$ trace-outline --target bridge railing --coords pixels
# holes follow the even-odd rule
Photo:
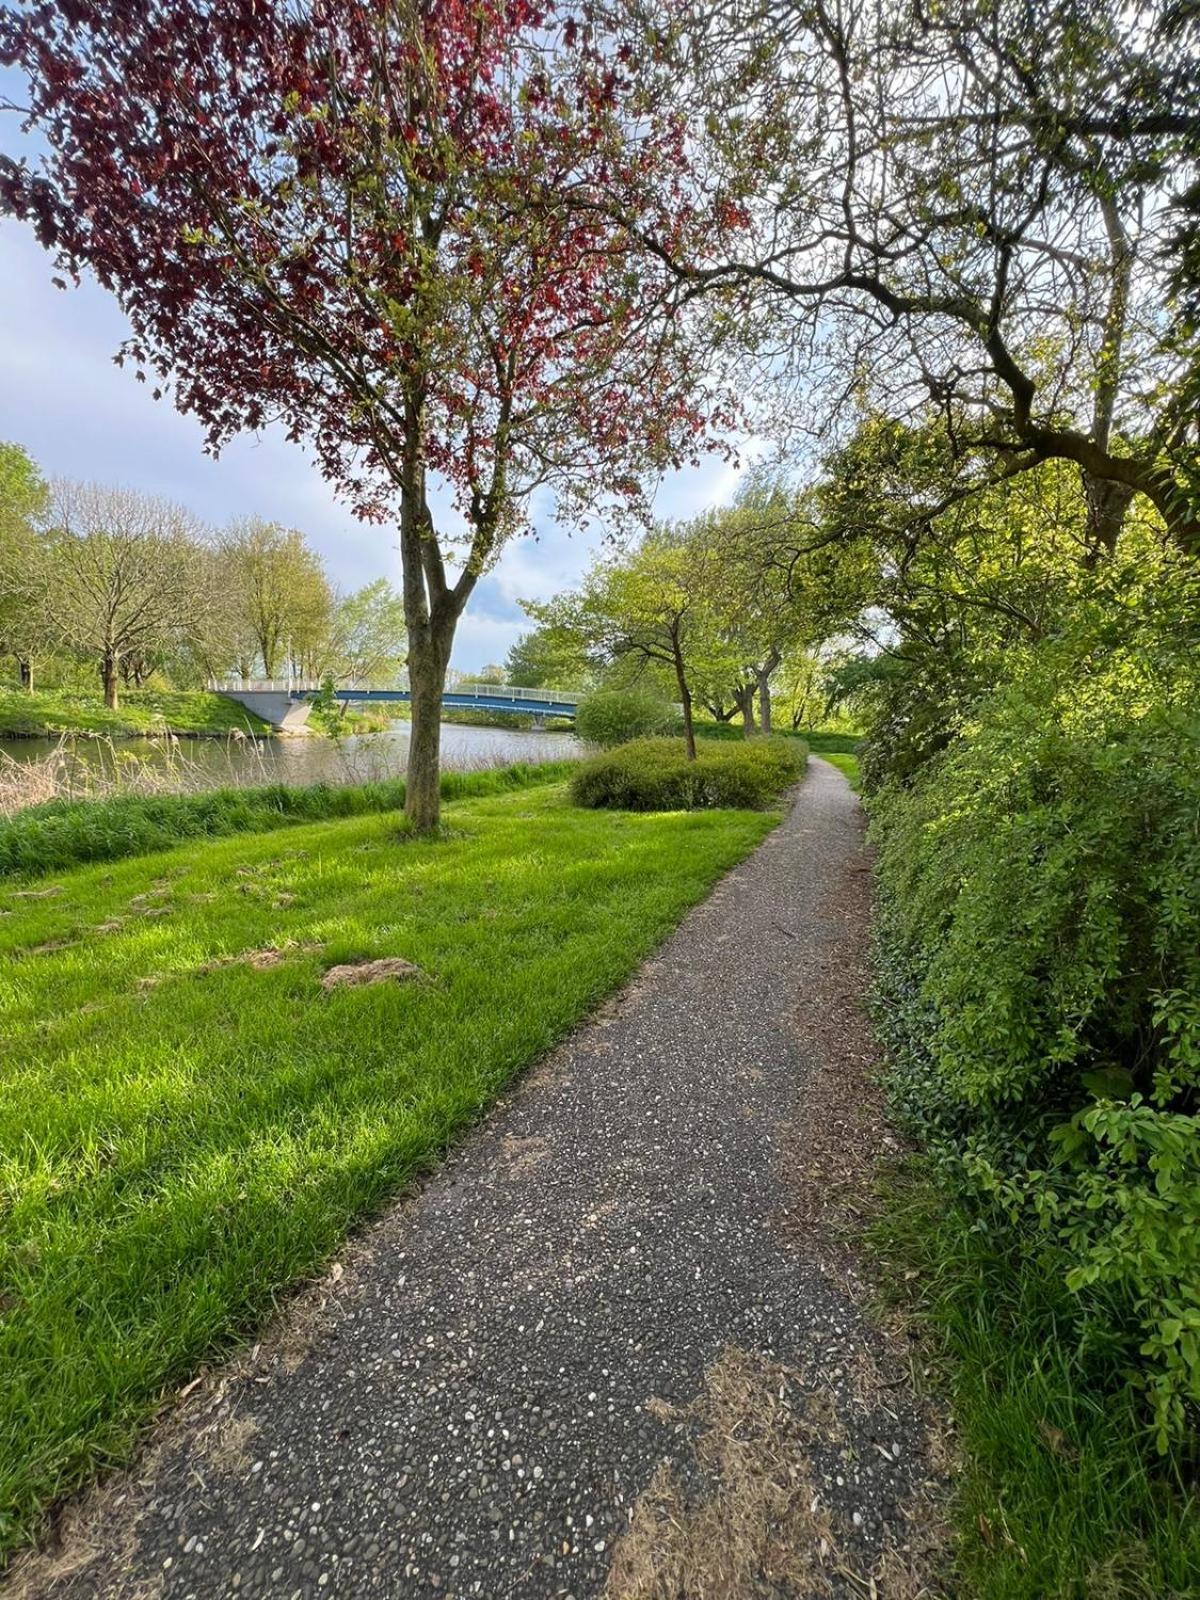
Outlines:
[[[297,694],[318,692],[322,686],[319,681],[295,678],[271,679],[250,679],[209,680],[205,687],[211,692],[222,693],[282,693]]]
[[[525,688],[506,685],[472,683],[447,684],[446,693],[486,699],[493,698],[514,701],[530,701],[547,704],[577,705],[582,696],[580,692],[564,692],[535,688]]]
[[[575,707],[583,696],[581,692],[566,692],[495,684],[463,683],[447,683],[445,694],[482,699],[494,699],[509,702],[531,702]],[[231,694],[264,693],[283,693],[291,695],[305,695],[320,692],[322,685],[321,681],[295,678],[271,679],[251,679],[210,680],[206,687],[212,692]],[[337,684],[333,691],[336,697],[352,697],[357,694],[370,694],[373,690],[358,684]],[[406,677],[392,687],[392,692],[407,692],[410,687]]]

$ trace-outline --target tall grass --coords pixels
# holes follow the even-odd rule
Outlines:
[[[978,1217],[949,1193],[928,1162],[914,1158],[886,1178],[883,1209],[870,1237],[891,1293],[925,1337],[951,1398],[963,1462],[954,1479],[959,1540],[954,1595],[977,1600],[1191,1600],[1200,1595],[1200,1510],[1194,1460],[1187,1474],[1178,1455],[1167,1467],[1150,1463],[1143,1448],[1145,1421],[1132,1388],[1114,1390],[1108,1380],[1113,1350],[1080,1328],[1077,1310],[1050,1251],[981,1226]]]
[[[401,778],[343,786],[318,785],[299,787],[276,784],[250,788],[223,788],[192,794],[116,794],[104,799],[54,800],[27,808],[0,822],[0,879],[40,875],[91,862],[112,861],[169,849],[184,841],[270,831],[295,824],[398,810],[404,804],[405,784]],[[562,780],[573,770],[574,762],[508,765],[442,774],[443,799],[478,797]]]

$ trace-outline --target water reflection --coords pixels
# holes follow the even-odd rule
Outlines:
[[[175,742],[133,738],[116,742],[82,739],[70,742],[71,761],[108,771],[117,763],[139,762],[165,779],[178,774],[178,788],[196,789],[232,783],[343,784],[404,775],[410,724],[401,721],[380,732],[335,741],[318,736],[247,741],[192,739]],[[581,743],[571,733],[442,724],[442,764],[445,769],[462,770],[521,762],[537,762],[570,758],[582,753]],[[41,763],[61,746],[51,739],[0,739],[0,752],[20,763]]]

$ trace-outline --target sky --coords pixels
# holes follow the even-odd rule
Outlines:
[[[239,438],[215,460],[205,454],[200,424],[151,396],[150,388],[112,361],[128,329],[114,299],[92,281],[64,291],[52,286],[53,265],[25,225],[7,218],[0,221],[0,439],[23,445],[46,476],[100,481],[170,498],[215,526],[249,514],[299,528],[322,557],[333,585],[349,591],[383,575],[399,586],[399,558],[394,535],[384,526],[362,524],[341,504],[301,448],[288,442],[280,429]],[[535,537],[513,541],[479,584],[458,629],[452,667],[465,672],[502,661],[509,647],[529,625],[517,602],[548,597],[575,584],[603,539],[602,529],[575,535],[547,521]],[[738,469],[714,458],[699,468],[670,476],[657,489],[655,513],[675,519],[729,500],[737,484]]]

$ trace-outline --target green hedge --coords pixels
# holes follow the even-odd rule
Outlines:
[[[962,738],[919,770],[909,785],[886,784],[871,801],[874,836],[880,847],[882,1005],[899,1105],[939,1160],[956,1193],[968,1196],[979,1225],[1049,1262],[1069,1291],[1074,1323],[1060,1332],[1100,1362],[1114,1392],[1132,1381],[1142,1394],[1157,1447],[1165,1451],[1195,1428],[1200,1395],[1200,739],[1194,683],[1185,664],[1130,652],[1044,651],[983,706]]]
[[[272,830],[289,825],[400,809],[406,796],[403,779],[344,787],[275,785],[255,788],[226,788],[195,794],[155,797],[128,796],[92,801],[56,801],[26,810],[0,824],[0,878],[44,874],[88,862],[110,861],[167,849],[184,840]],[[571,761],[537,764],[521,764],[477,772],[445,772],[441,777],[443,799],[475,797],[562,780],[575,768]]]
[[[693,810],[718,807],[754,809],[766,807],[803,773],[808,752],[799,742],[770,739],[701,748],[697,759],[689,762],[683,742],[670,739],[645,739],[628,743],[583,763],[572,780],[571,795],[576,804],[586,807],[647,811]]]

